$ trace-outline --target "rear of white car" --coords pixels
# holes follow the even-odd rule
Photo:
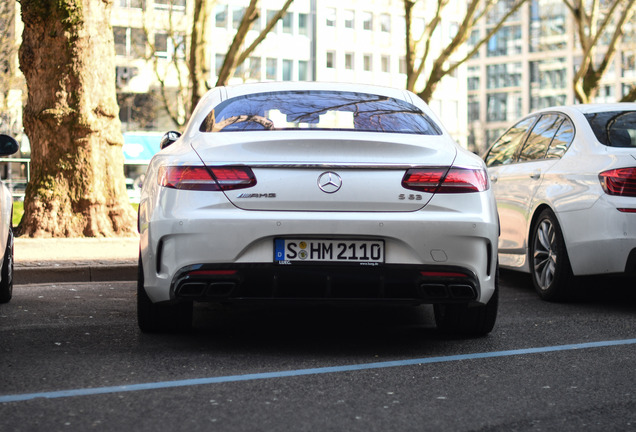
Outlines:
[[[408,92],[390,89],[327,84],[290,83],[250,85],[212,90],[199,106],[182,136],[153,159],[146,176],[140,207],[141,256],[139,325],[145,331],[164,330],[178,322],[187,327],[193,301],[230,303],[253,302],[371,303],[392,304],[435,304],[439,326],[463,334],[487,334],[493,327],[496,314],[497,242],[498,227],[496,210],[482,161],[455,145],[425,104]],[[351,129],[343,126],[362,113],[370,95],[374,96],[373,109],[391,103],[416,111],[430,122],[427,133],[385,132]],[[242,101],[237,109],[280,96],[281,108],[267,110],[267,115],[231,116],[231,121],[221,119],[223,110],[214,109],[225,101]],[[315,118],[304,118],[300,129],[293,126],[288,104],[299,93],[304,100],[316,97]],[[355,105],[333,114],[324,108],[326,97],[336,106]],[[235,124],[248,130],[215,131],[219,124]],[[332,122],[328,129],[316,129],[324,121]],[[250,95],[268,95],[258,100]]]

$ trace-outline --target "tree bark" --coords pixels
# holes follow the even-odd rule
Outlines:
[[[123,170],[123,139],[116,100],[113,33],[110,24],[111,0],[20,0],[24,30],[19,55],[21,69],[26,79],[28,90],[28,99],[24,111],[24,127],[31,144],[31,179],[26,190],[24,215],[17,231],[19,235],[34,237],[94,237],[135,235],[135,214],[128,201]]]
[[[210,77],[208,48],[209,20],[212,14],[210,0],[195,0],[194,5],[193,20],[190,50],[189,66],[191,89],[190,107],[187,108],[187,112],[192,112],[205,92],[210,89],[207,81]]]

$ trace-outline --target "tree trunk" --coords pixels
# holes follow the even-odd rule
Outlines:
[[[31,179],[26,190],[24,216],[17,230],[18,234],[33,237],[123,236],[135,234],[135,214],[128,201],[123,170],[123,139],[116,100],[113,33],[110,24],[111,0],[20,0],[24,29],[19,56],[21,69],[25,76],[28,88],[28,98],[23,117],[24,127],[31,144]]]
[[[191,113],[198,103],[200,99],[209,88],[208,81],[210,77],[208,48],[209,20],[212,14],[210,0],[195,0],[194,5],[193,21],[191,39],[189,64],[190,80],[192,91],[190,101],[190,106],[187,112]]]

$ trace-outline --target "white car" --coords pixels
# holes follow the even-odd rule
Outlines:
[[[636,273],[636,103],[563,106],[545,109],[524,117],[500,137],[484,155],[497,203],[500,219],[499,260],[502,267],[517,269],[530,273],[537,292],[544,300],[565,300],[573,294],[573,275],[632,274]]]
[[[13,254],[14,238],[12,226],[13,210],[13,202],[12,193],[4,183],[0,182],[0,251],[4,251],[1,257],[2,263],[0,270],[0,303],[7,303],[12,299],[13,283]],[[0,134],[0,156],[7,156],[13,154],[18,151],[19,145],[15,139],[7,135]]]
[[[143,331],[160,331],[191,326],[193,302],[239,303],[244,302],[307,302],[316,303],[435,304],[436,322],[445,331],[466,335],[484,335],[491,331],[496,320],[498,296],[497,238],[498,230],[496,207],[483,160],[456,145],[426,104],[408,91],[380,87],[349,84],[290,82],[249,84],[211,89],[199,103],[182,135],[168,131],[146,173],[139,210],[140,250],[138,294],[138,324]]]

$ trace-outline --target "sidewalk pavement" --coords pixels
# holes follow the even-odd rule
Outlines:
[[[16,238],[14,248],[14,284],[28,284],[74,282],[109,281],[132,281],[137,279],[137,264],[139,252],[139,237],[129,237],[127,238],[56,238],[46,239]]]

